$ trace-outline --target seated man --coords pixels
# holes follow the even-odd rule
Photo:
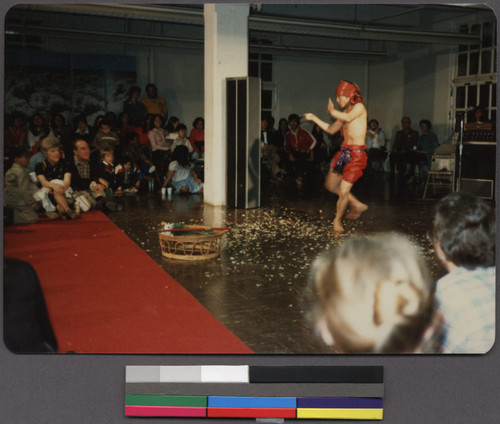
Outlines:
[[[271,117],[266,117],[264,116],[261,121],[261,153],[264,166],[272,180],[279,180],[283,171],[280,166],[281,158],[279,152],[280,147],[276,136],[276,132],[270,128],[270,122]]]
[[[307,161],[311,158],[311,152],[316,144],[316,140],[311,133],[300,126],[300,117],[296,114],[292,114],[288,117],[289,129],[285,136],[285,150],[291,163],[296,181],[298,185],[302,184],[308,165]]]
[[[485,201],[468,194],[459,192],[448,195],[438,203],[433,225],[435,250],[438,258],[449,273],[437,282],[436,295],[439,307],[445,320],[445,338],[443,344],[443,353],[485,353],[493,346],[495,335],[495,214]]]
[[[89,144],[84,139],[79,139],[74,142],[73,154],[75,155],[69,161],[69,168],[71,175],[71,186],[74,192],[73,195],[81,210],[85,212],[92,208],[96,208],[99,204],[102,209],[106,198],[105,193],[106,188],[105,182],[99,180],[98,162],[90,159],[91,154]]]
[[[409,117],[403,117],[401,123],[402,129],[396,132],[392,149],[390,156],[390,174],[392,178],[396,172],[406,176],[410,174],[411,169],[410,152],[417,148],[419,133],[411,128],[411,121]]]

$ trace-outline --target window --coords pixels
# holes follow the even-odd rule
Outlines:
[[[41,25],[41,21],[14,19],[6,20],[5,41],[5,45],[7,49],[17,49],[38,50],[42,50],[42,37],[38,35],[23,34],[15,28],[20,27],[27,27]]]
[[[457,123],[461,118],[462,114],[469,108],[479,106],[485,111],[487,120],[494,122],[496,118],[496,80],[497,76],[496,33],[496,22],[484,22],[470,25],[466,24],[459,26],[459,32],[474,35],[480,35],[480,42],[476,44],[464,45],[459,46],[457,58],[456,75],[454,82],[454,102]],[[465,117],[465,122],[472,117],[472,113]]]
[[[261,99],[261,108],[263,116],[272,116],[273,112],[275,89],[273,67],[273,55],[269,54],[264,54],[250,53],[249,58],[249,76],[260,77],[262,86]],[[256,42],[260,44],[267,44],[268,40],[251,40],[252,42]]]

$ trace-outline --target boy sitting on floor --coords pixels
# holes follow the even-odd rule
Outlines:
[[[38,191],[38,187],[32,182],[28,173],[29,155],[28,150],[20,146],[16,146],[11,149],[9,155],[13,162],[12,167],[5,173],[5,202],[7,207],[13,210],[13,224],[25,224],[37,222],[39,218],[35,210],[35,205],[34,194]]]

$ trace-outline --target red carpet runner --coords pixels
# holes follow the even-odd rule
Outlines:
[[[33,225],[12,226],[4,229],[4,256],[23,260],[31,264],[38,274],[45,297],[50,317],[59,345],[60,352],[99,353],[252,353],[248,347],[210,314],[198,301],[170,276],[101,212],[88,212],[81,219],[67,222],[45,220]]]

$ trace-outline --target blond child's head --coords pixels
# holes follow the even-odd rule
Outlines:
[[[100,156],[102,161],[106,162],[108,164],[112,164],[114,161],[114,152],[112,148],[104,147],[100,152]]]
[[[315,323],[324,341],[340,352],[346,353],[367,352],[392,353],[413,352],[418,348],[420,341],[432,318],[435,309],[434,302],[434,286],[430,278],[427,268],[416,247],[401,235],[388,233],[363,238],[357,237],[349,239],[336,249],[327,251],[314,262],[311,272],[311,281],[319,302],[318,308],[315,314]]]

